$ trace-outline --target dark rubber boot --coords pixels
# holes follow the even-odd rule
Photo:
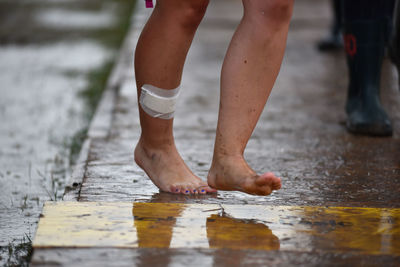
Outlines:
[[[381,69],[385,46],[385,24],[383,20],[369,20],[359,21],[344,24],[344,38],[350,77],[346,110],[348,115],[347,124],[347,128],[351,133],[375,136],[391,136],[393,131],[390,120],[381,105],[379,96],[379,92]]]
[[[330,51],[341,50],[343,47],[343,40],[341,32],[341,26],[342,8],[342,4],[341,0],[331,0],[332,6],[333,15],[333,20],[330,34],[325,38],[321,40],[317,43],[317,48],[322,52],[326,52]]]
[[[343,47],[343,39],[341,34],[339,33],[331,33],[330,35],[323,39],[318,42],[317,45],[318,50],[322,52],[334,51],[341,50]]]
[[[400,88],[400,39],[399,41],[400,35],[399,37],[400,31],[400,1],[397,1],[395,9],[394,20],[394,26],[391,41],[390,40],[389,55],[391,59],[391,60],[395,65],[397,69],[398,74],[399,90]]]

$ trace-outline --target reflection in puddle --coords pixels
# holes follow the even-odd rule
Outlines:
[[[204,210],[199,209],[195,209],[195,212],[191,212],[193,207],[186,209],[186,205],[168,204],[160,204],[154,203],[150,206],[146,203],[133,203],[134,226],[136,228],[139,247],[156,248],[183,247],[193,247],[241,249],[244,247],[248,249],[267,250],[278,250],[280,247],[279,239],[265,224],[255,220],[249,219],[236,219],[221,211],[221,209],[215,209],[208,211],[205,215]]]
[[[271,230],[264,224],[253,220],[237,219],[231,217],[225,214],[219,215],[213,214],[207,218],[206,226],[208,239],[210,248],[218,248],[241,249],[244,247],[247,249],[268,250],[279,250],[280,247],[279,238],[273,234]]]
[[[134,225],[137,231],[138,245],[140,247],[166,248],[170,246],[174,226],[175,226],[177,218],[179,218],[184,207],[181,205],[162,205],[164,206],[157,205],[149,209],[148,205],[142,205],[145,203],[134,203],[132,212],[134,216]]]
[[[189,248],[218,248],[264,250],[318,251],[350,251],[369,254],[400,254],[398,236],[400,232],[396,223],[399,219],[400,209],[345,208],[306,207],[241,205],[222,205],[176,204],[154,203],[134,203],[133,212],[135,219],[134,223],[137,233],[139,247]]]

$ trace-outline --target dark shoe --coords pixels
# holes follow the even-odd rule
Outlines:
[[[325,38],[321,40],[317,43],[317,49],[322,52],[327,52],[341,50],[343,47],[343,38],[341,32],[342,24],[341,26],[342,16],[342,8],[343,10],[342,0],[331,0],[333,15],[333,19],[330,32],[330,35]]]
[[[341,35],[339,34],[332,34],[321,40],[317,43],[317,49],[322,52],[327,52],[341,50],[343,47],[343,39]]]

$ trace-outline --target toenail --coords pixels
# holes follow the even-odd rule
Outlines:
[[[206,191],[203,189],[200,191],[204,193]]]
[[[196,192],[195,188],[193,191],[194,192]]]
[[[189,193],[188,189],[187,191],[186,189],[185,193]]]
[[[180,190],[178,189],[174,190],[177,192]]]

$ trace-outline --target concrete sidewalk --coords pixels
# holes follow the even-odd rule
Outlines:
[[[382,96],[383,102],[394,123],[394,136],[390,138],[375,138],[354,136],[347,133],[344,124],[345,119],[344,106],[346,97],[347,71],[343,53],[321,54],[316,51],[314,43],[325,35],[330,22],[329,1],[298,0],[296,4],[284,62],[273,92],[249,144],[245,155],[250,165],[257,171],[273,171],[284,179],[282,189],[268,197],[256,197],[234,192],[220,192],[214,196],[179,196],[160,192],[134,163],[133,150],[140,133],[133,68],[133,48],[150,11],[145,9],[140,1],[134,16],[132,29],[127,38],[118,63],[114,71],[90,129],[88,138],[83,147],[79,161],[63,200],[85,202],[142,202],[233,205],[251,204],[273,206],[279,205],[323,207],[327,206],[354,207],[400,208],[400,95],[397,89],[397,78],[393,67],[385,61],[382,82]],[[211,162],[218,109],[219,93],[219,75],[225,51],[242,12],[240,1],[217,0],[212,1],[191,49],[183,76],[182,91],[175,118],[175,135],[178,148],[185,161],[196,174],[205,179]],[[72,264],[78,259],[88,265],[107,262],[122,265],[164,265],[162,261],[166,256],[171,264],[183,264],[191,259],[198,263],[222,265],[231,263],[233,254],[228,250],[194,249],[150,249],[122,250],[117,248],[101,249],[42,248],[35,251],[32,263],[37,266],[48,263]],[[318,250],[314,247],[284,251],[239,251],[240,263],[283,265],[305,264],[318,266],[322,265],[371,263],[393,265],[400,259],[396,253],[372,254]],[[393,230],[399,228],[399,221],[395,221]],[[284,248],[285,240],[280,239],[280,243]]]

